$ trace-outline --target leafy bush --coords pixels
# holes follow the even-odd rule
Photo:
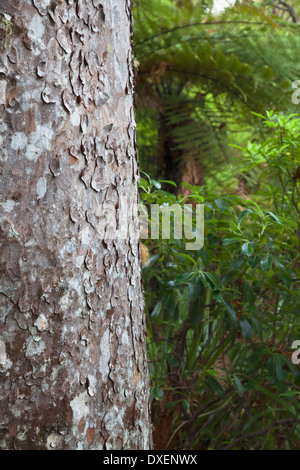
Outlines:
[[[185,251],[185,239],[145,240],[151,256],[143,268],[148,322],[148,356],[152,386],[154,434],[156,448],[200,449],[293,449],[298,447],[300,429],[298,417],[299,410],[300,376],[298,367],[291,362],[292,343],[300,337],[299,251],[300,120],[294,116],[284,117],[270,112],[267,118],[262,117],[272,134],[262,145],[249,143],[247,148],[241,149],[237,164],[241,166],[240,174],[246,179],[254,174],[257,179],[257,190],[248,199],[234,194],[222,195],[210,191],[208,187],[195,187],[188,185],[190,195],[187,199],[162,189],[162,185],[172,183],[155,181],[147,175],[140,180],[141,199],[144,204],[180,204],[205,202],[205,242],[201,250]]]

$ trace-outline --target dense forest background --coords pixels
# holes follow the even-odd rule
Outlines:
[[[135,0],[134,5],[134,40],[136,75],[137,134],[142,176],[139,187],[143,204],[205,204],[205,241],[201,250],[186,251],[184,239],[145,240],[142,248],[147,320],[148,350],[151,384],[154,443],[156,449],[300,449],[299,405],[300,379],[299,366],[292,360],[293,342],[300,340],[299,295],[300,209],[300,119],[296,80],[300,80],[300,1],[240,1],[220,12],[215,12],[212,0]]]

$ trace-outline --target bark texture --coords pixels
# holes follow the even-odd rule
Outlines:
[[[134,205],[137,198],[138,165],[135,143],[135,122],[133,104],[134,83],[131,42],[131,4],[128,0],[0,0],[0,143],[1,147],[0,232],[1,237],[0,266],[0,449],[151,449],[149,413],[148,375],[145,347],[145,325],[136,220],[128,222],[128,239],[114,239],[105,232],[106,219],[101,218],[98,209],[105,202],[121,211],[124,200]]]

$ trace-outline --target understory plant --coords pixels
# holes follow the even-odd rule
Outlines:
[[[238,148],[237,167],[244,181],[256,179],[255,193],[244,195],[218,193],[205,186],[184,185],[189,189],[189,196],[176,195],[164,189],[173,182],[155,181],[145,174],[140,183],[141,202],[150,208],[151,204],[170,205],[204,204],[204,246],[197,250],[186,250],[186,240],[175,238],[171,223],[171,239],[148,239],[143,242],[149,250],[149,258],[143,269],[146,303],[148,356],[152,390],[152,406],[155,448],[161,449],[299,449],[299,407],[300,381],[299,366],[292,361],[292,343],[300,338],[299,248],[300,244],[299,192],[300,188],[300,120],[294,115],[286,117],[269,112],[267,118],[261,116],[270,137],[261,144],[250,142],[246,148]]]

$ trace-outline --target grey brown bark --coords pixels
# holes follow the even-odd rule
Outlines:
[[[131,5],[129,0],[0,0],[0,137],[1,151],[0,174],[0,238],[0,449],[147,449],[151,447],[148,380],[145,344],[145,325],[136,219],[128,222],[128,238],[109,237],[105,220],[97,209],[107,202],[120,214],[123,200],[134,206],[137,198],[138,169],[135,142],[135,122],[133,104],[134,85],[131,42]]]

